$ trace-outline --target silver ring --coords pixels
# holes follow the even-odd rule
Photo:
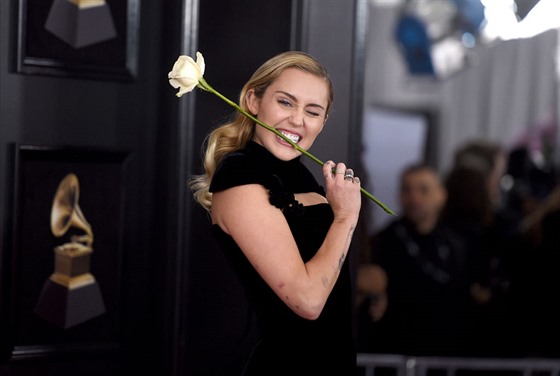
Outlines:
[[[353,180],[354,176],[353,174],[345,174],[344,179],[349,180]]]
[[[338,170],[337,169],[336,174],[343,174],[346,172],[343,170]]]

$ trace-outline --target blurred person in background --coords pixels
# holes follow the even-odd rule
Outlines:
[[[507,186],[505,191],[504,204],[517,216],[519,221],[523,221],[527,217],[544,201],[554,188],[557,183],[556,173],[553,161],[551,157],[545,157],[544,153],[532,151],[526,146],[521,146],[513,149],[509,152],[506,174],[506,178]]]
[[[522,333],[520,337],[528,339],[521,344],[527,356],[560,358],[560,349],[555,345],[560,335],[560,324],[557,319],[560,315],[560,309],[555,302],[560,291],[560,275],[557,270],[560,263],[560,183],[554,189],[523,222],[521,229],[521,235],[518,243],[519,264],[513,285],[516,301],[517,322],[521,327]]]
[[[377,277],[386,275],[386,295],[375,290],[375,269],[362,267],[358,272],[357,290],[366,296],[373,294],[376,298],[373,303],[383,309],[376,311],[370,299],[366,308],[362,307],[361,312],[369,313],[369,322],[362,320],[362,329],[369,327],[369,331],[377,336],[369,340],[371,347],[360,351],[399,353],[410,355],[463,355],[467,343],[469,310],[468,283],[466,279],[466,249],[460,239],[440,223],[440,214],[446,202],[446,192],[437,171],[428,165],[419,164],[407,167],[401,174],[400,189],[402,215],[372,237],[371,263],[380,267]],[[378,298],[387,296],[386,301]],[[368,289],[367,278],[371,281]],[[383,317],[377,315],[384,311]]]
[[[383,320],[387,307],[388,302],[387,297],[387,274],[379,265],[372,263],[365,263],[358,266],[355,287],[356,285],[356,299],[357,309],[356,313],[357,331],[357,348],[358,352],[373,353],[383,352],[385,344],[382,338],[390,338],[390,332],[388,332]]]
[[[474,315],[475,325],[473,333],[478,338],[472,349],[474,355],[487,356],[501,356],[510,354],[508,347],[513,335],[511,328],[512,323],[511,298],[511,276],[515,267],[515,258],[512,252],[513,241],[519,232],[519,221],[503,203],[502,197],[501,180],[507,168],[507,155],[499,144],[481,140],[473,140],[467,142],[456,151],[453,165],[446,179],[445,185],[448,195],[447,202],[442,215],[442,221],[466,242],[468,250],[470,290],[475,308]]]

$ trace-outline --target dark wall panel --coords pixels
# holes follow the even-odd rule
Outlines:
[[[160,52],[163,48],[161,31],[163,2],[141,1],[138,56],[139,66],[138,77],[131,81],[26,74],[16,73],[17,9],[19,1],[2,1],[0,5],[0,249],[1,312],[0,342],[4,346],[0,363],[0,375],[67,375],[74,374],[109,375],[137,368],[138,359],[143,353],[142,369],[161,369],[160,358],[157,354],[161,335],[157,326],[160,305],[155,304],[157,276],[152,273],[151,255],[160,251],[153,245],[155,240],[153,209],[154,203],[155,133],[160,124],[159,92],[167,73],[159,61]],[[113,347],[94,346],[80,350],[76,345],[70,353],[44,352],[46,342],[35,343],[27,337],[19,343],[14,342],[18,337],[11,329],[8,319],[10,311],[10,289],[18,280],[17,267],[13,268],[10,262],[18,251],[12,235],[17,210],[14,206],[14,163],[12,152],[15,144],[42,145],[51,147],[96,148],[125,151],[128,155],[123,183],[124,203],[121,259],[119,266],[119,286],[111,286],[119,289],[119,327],[116,353]],[[68,338],[68,334],[61,331],[56,338]],[[21,259],[17,262],[35,262]],[[95,205],[103,205],[102,200]]]

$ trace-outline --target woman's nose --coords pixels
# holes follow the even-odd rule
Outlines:
[[[304,112],[303,110],[298,108],[299,109],[294,109],[294,110],[291,116],[291,122],[296,126],[300,127],[304,125]]]

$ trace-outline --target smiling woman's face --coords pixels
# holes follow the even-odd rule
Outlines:
[[[303,150],[308,150],[322,129],[327,117],[327,112],[329,91],[327,81],[308,72],[295,68],[287,68],[278,77],[265,91],[262,98],[257,98],[251,89],[248,93],[247,102],[248,108],[259,120],[281,132],[299,145]],[[284,160],[290,160],[298,157],[301,153],[292,147],[292,145],[272,132],[256,124],[253,140],[263,146],[279,159]]]

